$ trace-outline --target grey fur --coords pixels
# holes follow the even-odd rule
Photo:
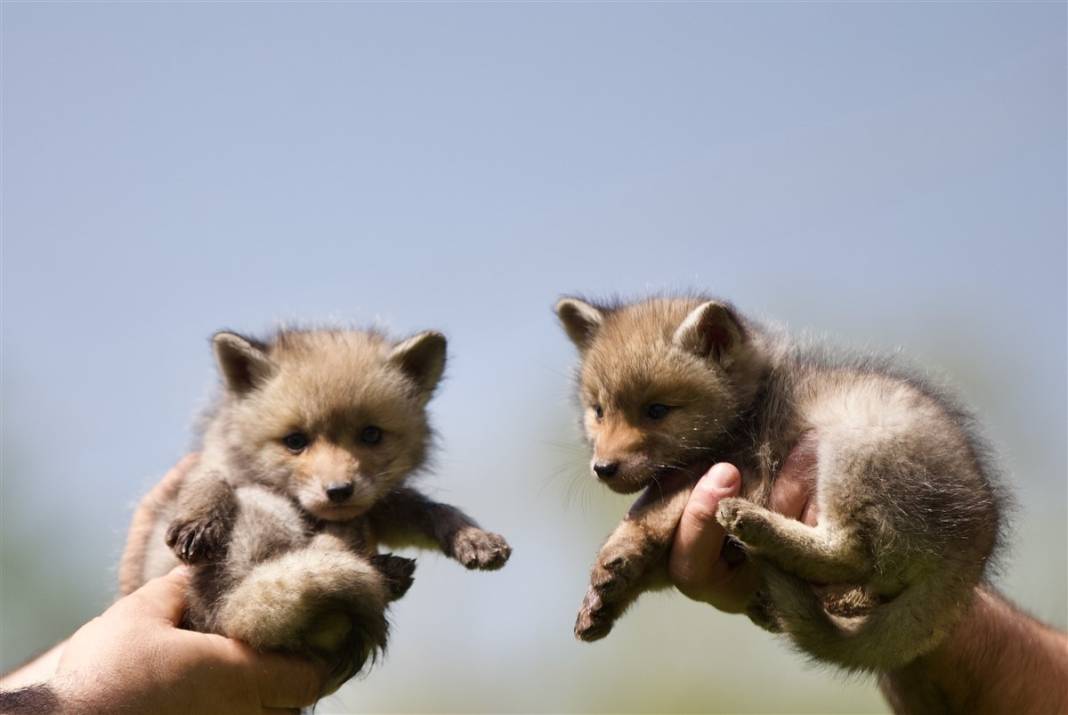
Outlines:
[[[432,436],[425,408],[443,372],[446,339],[438,333],[422,333],[397,343],[372,330],[284,330],[262,342],[224,331],[213,340],[225,389],[206,420],[199,459],[173,500],[158,506],[143,557],[131,570],[138,576],[122,586],[127,591],[183,561],[195,566],[185,623],[193,629],[235,637],[261,649],[276,649],[322,657],[334,667],[329,689],[335,689],[386,645],[386,604],[407,592],[415,561],[378,552],[379,543],[437,548],[469,568],[494,569],[504,565],[511,551],[502,537],[482,530],[458,508],[433,502],[403,483],[425,463]],[[285,439],[298,431],[309,439],[306,448],[291,449]],[[350,489],[342,498],[328,497],[327,489],[341,484]],[[376,441],[364,441],[364,430],[379,430]]]

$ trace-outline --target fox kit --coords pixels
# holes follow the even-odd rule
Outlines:
[[[378,332],[347,330],[282,330],[265,342],[226,332],[216,333],[212,342],[225,389],[206,423],[199,459],[172,500],[156,509],[154,525],[143,557],[122,585],[126,592],[182,561],[195,566],[186,622],[194,630],[222,633],[263,649],[282,649],[339,659],[334,686],[355,672],[386,643],[385,605],[408,590],[414,561],[377,553],[378,544],[431,546],[473,569],[499,569],[511,553],[503,537],[483,530],[459,509],[432,501],[403,483],[424,465],[431,437],[426,408],[444,369],[446,340],[439,332],[424,332],[396,344]]]
[[[588,642],[602,638],[641,591],[667,585],[666,557],[690,489],[659,494],[660,479],[674,473],[687,475],[689,484],[715,462],[731,462],[743,472],[743,497],[721,500],[716,518],[759,566],[763,584],[750,608],[750,617],[771,630],[782,631],[811,656],[849,669],[880,670],[899,667],[935,646],[967,605],[999,538],[1001,495],[969,417],[948,398],[885,361],[845,356],[800,346],[740,315],[729,305],[705,298],[658,298],[632,304],[605,306],[565,297],[555,308],[564,328],[580,352],[579,389],[585,432],[593,448],[592,470],[603,484],[621,494],[649,490],[601,548],[575,627],[577,637]],[[813,496],[820,516],[813,528],[768,510],[771,490],[783,461],[796,448],[816,463]]]

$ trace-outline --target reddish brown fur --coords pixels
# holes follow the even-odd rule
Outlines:
[[[810,655],[853,669],[895,668],[935,646],[967,604],[998,540],[1002,496],[968,416],[948,397],[887,361],[798,347],[787,338],[749,322],[728,305],[702,297],[653,299],[626,305],[596,306],[574,298],[561,300],[556,309],[566,331],[583,355],[578,382],[586,434],[593,448],[593,470],[608,487],[624,494],[651,487],[598,553],[575,629],[581,640],[598,640],[643,590],[666,584],[664,563],[688,490],[674,491],[664,483],[693,480],[715,461],[732,462],[742,471],[744,497],[721,500],[716,518],[760,565],[764,588],[750,606],[750,615],[763,626],[784,631]],[[813,498],[818,506],[819,524],[813,528],[769,510],[772,485],[784,461],[804,439],[813,455]],[[829,592],[811,584],[841,584]]]

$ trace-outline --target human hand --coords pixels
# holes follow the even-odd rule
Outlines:
[[[190,575],[188,569],[181,566],[163,577],[152,580],[79,629],[65,645],[51,686],[65,713],[156,713],[160,715],[195,713],[224,713],[234,715],[299,712],[299,708],[315,703],[322,694],[326,677],[325,670],[308,660],[275,653],[259,653],[244,644],[218,635],[193,632],[177,628],[185,608],[185,595]]]
[[[709,603],[720,610],[733,613],[744,612],[759,584],[759,573],[750,559],[732,566],[723,555],[726,533],[715,518],[718,505],[722,499],[739,495],[742,481],[740,471],[729,463],[720,463],[713,466],[698,482],[692,491],[677,529],[669,559],[669,575],[675,586],[684,594],[692,599]],[[818,516],[815,501],[810,499],[814,488],[817,438],[810,433],[804,437],[788,456],[774,482],[770,504],[773,510],[813,526],[818,522]]]
[[[143,583],[145,559],[149,541],[155,528],[157,515],[160,509],[173,502],[186,477],[198,460],[199,455],[194,453],[185,456],[142,498],[134,512],[128,532],[123,553],[120,559],[118,570],[120,595],[126,595],[132,593]]]

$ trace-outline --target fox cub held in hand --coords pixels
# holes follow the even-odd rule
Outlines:
[[[759,565],[762,586],[748,610],[752,619],[770,630],[781,631],[810,656],[850,669],[870,670],[898,668],[937,645],[968,604],[999,539],[1003,498],[970,417],[945,395],[886,361],[801,346],[747,319],[722,302],[698,298],[658,298],[627,305],[597,305],[569,297],[556,304],[557,315],[582,356],[578,379],[585,432],[593,448],[592,470],[605,485],[621,494],[649,490],[600,551],[575,627],[577,637],[591,642],[607,635],[615,621],[643,590],[667,585],[667,555],[690,488],[658,490],[675,473],[690,485],[715,462],[732,462],[743,473],[742,497],[721,500],[716,519]],[[778,470],[793,449],[810,450],[815,463],[814,495],[819,525],[812,527],[766,509]]]
[[[195,566],[185,624],[194,629],[234,637],[262,649],[281,649],[323,657],[336,664],[334,686],[353,674],[386,643],[385,604],[403,595],[412,581],[413,560],[377,553],[378,544],[434,547],[471,569],[497,569],[507,561],[511,549],[502,537],[484,530],[457,508],[430,500],[403,482],[424,465],[432,436],[426,409],[445,367],[446,340],[440,333],[424,332],[398,343],[373,330],[283,330],[264,343],[225,331],[214,335],[213,346],[225,389],[206,422],[199,459],[171,502],[158,507],[138,581],[123,585],[126,591],[184,561]]]

